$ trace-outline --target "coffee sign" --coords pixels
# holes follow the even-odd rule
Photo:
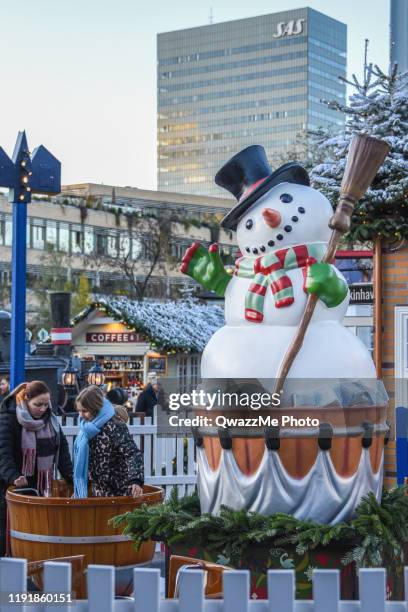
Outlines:
[[[144,342],[144,338],[141,334],[133,332],[95,332],[91,333],[86,333],[86,343],[129,343]]]
[[[291,20],[287,22],[278,22],[276,32],[271,35],[275,38],[282,38],[286,36],[294,36],[303,33],[304,25],[307,19],[301,18],[302,19]]]

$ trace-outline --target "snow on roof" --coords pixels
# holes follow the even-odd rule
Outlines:
[[[139,302],[130,300],[126,298],[104,298],[93,302],[73,319],[72,324],[73,326],[83,320],[95,309],[103,311],[115,320],[123,323],[136,331],[145,335],[152,346],[160,350],[186,352],[202,352],[210,338],[218,329],[224,325],[224,309],[217,305],[206,305],[193,300],[160,302],[145,301]]]

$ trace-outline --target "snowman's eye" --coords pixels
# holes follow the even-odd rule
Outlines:
[[[246,222],[246,229],[251,230],[254,224],[254,223],[252,219],[248,219]]]
[[[281,202],[285,203],[289,203],[292,202],[293,198],[290,194],[285,193],[280,196],[280,198]]]

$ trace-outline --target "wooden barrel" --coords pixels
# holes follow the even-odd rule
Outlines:
[[[136,551],[131,540],[109,524],[111,518],[131,511],[142,504],[151,505],[161,503],[164,497],[164,491],[159,487],[144,484],[142,496],[136,498],[128,497],[92,497],[80,499],[63,496],[65,485],[59,481],[53,486],[53,492],[59,489],[60,496],[43,497],[21,494],[14,491],[15,487],[10,487],[6,495],[8,510],[12,556],[34,561],[77,555],[85,555],[85,567],[89,564],[106,564],[118,566],[131,566],[148,562],[154,557],[155,543],[151,541],[146,542]]]
[[[363,447],[369,448],[372,470],[375,475],[380,468],[388,426],[386,422],[386,406],[371,406],[367,407],[348,408],[330,407],[318,409],[305,407],[263,411],[251,411],[211,412],[212,422],[216,423],[217,416],[227,416],[231,423],[238,419],[246,420],[260,417],[274,419],[281,423],[283,415],[299,422],[308,418],[316,419],[320,423],[320,427],[294,425],[269,427],[245,426],[221,428],[213,427],[199,427],[196,431],[196,437],[204,448],[210,468],[215,472],[219,465],[223,449],[231,449],[237,464],[242,473],[249,476],[255,473],[260,465],[266,448],[274,450],[278,453],[284,468],[291,477],[301,479],[307,475],[315,463],[320,448],[329,452],[334,466],[339,476],[346,477],[353,475],[358,468]],[[208,412],[198,410],[197,415],[203,417],[208,416]]]

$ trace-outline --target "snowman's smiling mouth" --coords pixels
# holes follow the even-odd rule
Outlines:
[[[282,228],[277,228],[278,233],[265,244],[254,246],[249,246],[245,247],[246,252],[249,254],[257,255],[269,252],[280,246],[284,240],[284,235],[292,233],[293,225],[287,224]],[[299,221],[299,217],[296,214],[291,217],[291,223],[296,223]],[[302,207],[298,207],[298,211],[301,215],[305,213],[305,209]]]

